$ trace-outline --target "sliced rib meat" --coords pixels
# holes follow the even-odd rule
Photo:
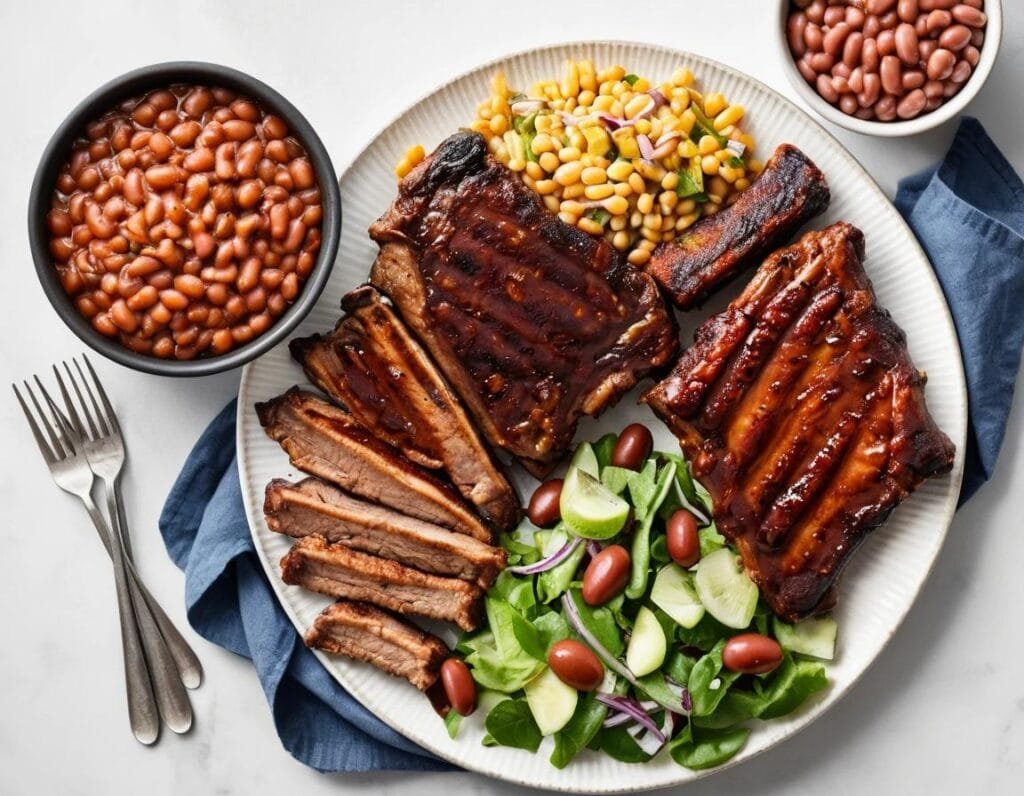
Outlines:
[[[355,421],[348,412],[298,388],[292,388],[282,396],[256,405],[257,414],[268,436],[280,443],[295,466],[304,471],[337,484],[347,491],[371,501],[388,506],[402,513],[470,535],[485,542],[491,542],[492,533],[462,500],[452,487],[410,462],[395,449],[373,437]]]
[[[266,487],[264,510],[268,526],[271,530],[298,538],[313,535],[321,536],[330,543],[342,543],[350,548],[393,560],[425,572],[458,578],[489,587],[504,566],[506,557],[503,550],[463,534],[395,512],[387,508],[358,499],[319,479],[309,478],[294,484],[277,478]]]
[[[341,301],[346,313],[331,334],[291,340],[290,349],[312,382],[346,407],[359,423],[424,467],[445,469],[459,492],[474,505],[486,519],[504,531],[518,524],[520,509],[518,497],[479,436],[463,408],[427,354],[377,290],[367,285],[350,292]]]
[[[792,144],[779,145],[763,172],[731,205],[714,214],[701,219],[676,239],[658,246],[646,268],[680,309],[690,309],[746,268],[757,264],[764,255],[795,233],[803,223],[826,209],[830,200],[830,192],[824,176],[814,163]]]
[[[863,236],[856,228],[841,222],[821,232],[809,232],[797,244],[775,253],[763,264],[743,293],[723,312],[703,323],[671,374],[642,398],[673,429],[698,478],[712,494],[716,526],[739,547],[746,568],[777,615],[792,621],[829,608],[834,599],[833,584],[859,545],[923,480],[951,469],[955,447],[929,415],[924,397],[925,377],[912,364],[903,333],[877,301],[862,264]]]
[[[510,452],[534,475],[546,475],[569,449],[580,416],[599,414],[648,373],[670,361],[678,346],[676,325],[649,276],[629,265],[609,244],[559,220],[515,174],[488,155],[485,140],[477,133],[461,132],[451,136],[400,182],[398,198],[369,231],[382,248],[371,272],[371,282],[390,297],[493,445]]]
[[[480,618],[480,599],[483,593],[479,586],[459,579],[427,574],[390,560],[355,551],[341,544],[329,544],[320,536],[308,536],[299,540],[281,561],[282,578],[285,583],[337,598],[368,602],[398,613],[415,615],[453,622],[466,631],[477,629]]]
[[[437,681],[440,666],[449,654],[447,646],[438,638],[380,608],[362,602],[338,601],[325,609],[316,619],[304,638],[307,646],[368,663],[392,675],[404,678],[421,691],[425,691]]]

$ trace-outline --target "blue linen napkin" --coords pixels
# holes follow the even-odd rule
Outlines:
[[[1003,439],[1024,343],[1024,184],[977,120],[965,116],[943,162],[900,181],[895,203],[927,253],[947,299],[959,337],[969,396],[969,427],[960,504],[966,502],[993,473]]]
[[[452,768],[381,722],[345,691],[310,652],[280,606],[254,550],[243,506],[235,450],[236,401],[229,403],[210,424],[192,450],[166,502],[158,523],[171,559],[186,573],[186,601],[189,623],[207,640],[252,660],[271,709],[272,718],[283,746],[298,760],[322,772],[384,770],[448,770]]]
[[[190,623],[206,639],[253,660],[282,743],[295,758],[321,771],[363,771],[372,769],[441,770],[451,768],[380,722],[341,688],[310,653],[281,608],[254,552],[242,502],[235,453],[235,405],[233,401],[217,416],[194,447],[164,507],[159,524],[170,556],[186,574],[186,599]],[[901,181],[896,202],[931,259],[947,297],[959,333],[970,397],[970,431],[962,500],[966,500],[992,473],[1002,440],[1019,364],[1024,325],[1024,186],[976,120],[965,118],[944,163]]]

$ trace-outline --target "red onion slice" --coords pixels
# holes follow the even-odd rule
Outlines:
[[[558,550],[546,558],[532,564],[508,567],[506,571],[519,575],[534,575],[553,568],[568,558],[576,550],[583,540],[577,537],[567,542]]]
[[[658,753],[664,745],[665,741],[664,737],[659,731],[657,735],[637,724],[627,729],[627,731],[641,749],[643,751],[651,757]]]
[[[665,737],[661,730],[650,716],[639,703],[629,697],[616,695],[611,695],[598,692],[594,695],[596,700],[619,712],[629,716],[652,735],[659,739],[661,745],[665,742]]]
[[[726,148],[733,152],[738,157],[742,157],[744,154],[746,149],[746,145],[739,141],[729,140],[726,145]]]
[[[645,134],[641,134],[636,136],[642,158],[649,161],[653,160],[655,156],[655,149],[649,137]]]
[[[621,676],[633,685],[639,688],[640,686],[635,676],[626,666],[610,653],[586,627],[570,594],[564,593],[561,598],[566,618],[572,627],[594,651],[612,671]]]
[[[510,108],[513,114],[521,116],[525,116],[539,111],[547,106],[547,101],[536,99],[523,99],[515,102],[511,104]]]

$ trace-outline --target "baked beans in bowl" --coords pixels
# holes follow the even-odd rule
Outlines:
[[[316,301],[333,265],[341,229],[341,204],[335,173],[324,146],[304,117],[277,92],[254,78],[226,67],[201,63],[170,63],[143,68],[109,82],[79,105],[60,127],[46,149],[36,175],[29,203],[30,242],[38,276],[52,304],[71,329],[93,348],[128,367],[165,375],[203,375],[236,367],[268,350],[292,330]]]
[[[905,136],[927,131],[958,115],[983,86],[994,64],[1001,40],[1002,20],[1000,0],[779,0],[779,25],[777,38],[785,69],[796,90],[812,108],[830,121],[857,132],[882,136]]]

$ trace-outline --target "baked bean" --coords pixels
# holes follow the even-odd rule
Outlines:
[[[236,161],[236,167],[239,175],[246,178],[251,178],[256,176],[258,166],[263,154],[263,146],[257,139],[250,139],[241,145],[238,151]]]
[[[915,31],[919,38],[928,36],[927,23],[927,19],[923,16],[919,16],[913,23]]]
[[[888,56],[894,54],[896,50],[895,39],[895,33],[890,30],[883,30],[879,35],[876,40],[878,52],[881,57]]]
[[[291,160],[288,165],[288,171],[294,184],[294,188],[301,191],[312,188],[316,183],[313,167],[307,159],[300,157]]]
[[[894,30],[901,23],[895,10],[880,17],[880,25],[883,30]]]
[[[967,46],[963,52],[963,59],[973,67],[976,67],[980,59],[980,52],[974,46]]]
[[[910,65],[916,65],[918,58],[918,36],[913,26],[908,23],[903,23],[896,29],[895,38],[896,53],[903,62]]]
[[[286,251],[291,252],[298,250],[306,236],[306,229],[305,225],[299,217],[291,220],[288,228],[288,232],[283,244]]]
[[[927,14],[926,19],[926,29],[929,34],[933,34],[946,28],[952,23],[952,16],[948,10],[942,9],[934,9]]]
[[[248,325],[255,335],[259,335],[266,331],[272,324],[273,320],[269,314],[261,312],[250,317],[248,321]]]
[[[172,311],[180,311],[185,309],[189,305],[188,298],[182,293],[175,289],[165,289],[160,294],[160,302],[168,309]]]
[[[109,315],[105,312],[94,315],[92,319],[92,324],[95,329],[102,334],[109,337],[113,337],[117,335],[118,331],[118,327],[113,323]]]
[[[854,31],[846,39],[843,49],[842,58],[844,63],[848,68],[853,69],[860,63],[864,42],[864,37],[862,33]]]
[[[871,39],[876,38],[881,29],[881,25],[877,16],[872,15],[866,17],[862,30],[866,38]]]
[[[976,29],[972,32],[971,43],[972,45],[980,48],[984,40],[985,36],[984,30],[980,29]]]
[[[728,640],[723,648],[721,656],[723,667],[731,671],[747,674],[762,674],[770,672],[777,668],[783,661],[783,651],[778,642],[767,636],[755,633],[743,633]]]
[[[961,3],[952,7],[951,12],[953,19],[963,24],[973,28],[979,28],[985,25],[987,21],[987,16],[984,12],[965,3]]]
[[[614,466],[638,471],[650,455],[653,449],[653,438],[649,428],[636,422],[628,426],[621,432],[611,455],[611,464]]]
[[[919,70],[910,70],[904,72],[902,78],[902,86],[905,91],[912,91],[922,87],[926,81],[925,74]]]
[[[878,52],[876,39],[866,38],[862,48],[861,60],[865,73],[873,73],[878,71],[880,64],[880,57]]]
[[[928,80],[923,87],[923,90],[928,100],[941,99],[943,94],[943,85],[941,81],[933,80]]]
[[[861,67],[858,67],[852,70],[850,77],[848,79],[848,83],[851,93],[859,94],[863,91],[864,85],[864,74]]]
[[[923,111],[927,101],[927,98],[922,89],[918,88],[906,94],[898,104],[897,109],[897,116],[902,119],[908,119],[913,118],[918,115]]]
[[[834,75],[831,79],[834,90],[841,95],[850,93],[851,89],[846,78],[839,75]]]
[[[243,344],[252,340],[255,336],[255,331],[246,323],[240,323],[231,327],[232,338],[236,344]]]
[[[574,639],[564,639],[553,644],[547,655],[548,664],[557,677],[565,683],[578,691],[589,692],[594,690],[602,683],[605,673],[604,665],[594,652],[581,642]]]
[[[824,15],[826,7],[825,0],[813,0],[806,8],[806,14],[808,19],[815,24],[820,25],[824,22]]]
[[[845,9],[836,5],[830,5],[825,11],[823,19],[825,26],[830,28],[845,20]]]
[[[282,281],[280,287],[279,294],[285,301],[290,302],[294,300],[298,294],[298,275],[293,272],[287,274]]]
[[[877,118],[882,121],[890,121],[896,118],[897,97],[887,94],[878,99],[873,106],[873,109]]]
[[[625,548],[619,545],[610,545],[591,559],[584,572],[582,583],[582,596],[587,605],[596,606],[604,604],[622,592],[628,582],[630,573],[630,557]]]
[[[797,68],[808,83],[814,84],[817,78],[817,73],[810,64],[808,55],[806,55],[796,62]]]
[[[913,23],[919,16],[918,0],[898,0],[897,12],[900,19],[906,23]]]
[[[269,141],[265,147],[265,152],[267,157],[279,164],[287,162],[288,158],[288,150],[284,140],[280,139]]]
[[[802,57],[807,50],[807,45],[804,38],[804,33],[807,23],[806,16],[801,12],[797,12],[789,17],[787,21],[787,38],[790,48],[794,55],[798,58]]]
[[[158,291],[151,285],[145,285],[130,297],[126,301],[128,308],[135,312],[145,310],[151,307],[158,301],[159,297]]]
[[[678,509],[669,518],[666,525],[666,544],[669,555],[676,564],[688,568],[694,566],[700,558],[700,542],[696,518],[691,512],[685,509]]]
[[[880,73],[882,88],[889,94],[897,95],[902,93],[902,73],[900,67],[900,61],[896,56],[888,55],[882,58]]]
[[[973,70],[973,68],[970,63],[965,60],[961,60],[956,65],[950,77],[951,81],[956,84],[961,84],[967,81]]]
[[[882,15],[890,11],[896,4],[896,0],[866,0],[865,7],[866,11],[870,14],[877,15]]]
[[[927,62],[931,55],[938,47],[938,42],[933,39],[926,39],[919,42],[919,51],[920,61],[927,65]]]
[[[956,58],[954,54],[948,50],[940,48],[933,52],[927,62],[927,75],[930,80],[944,80],[951,75],[956,63]]]

